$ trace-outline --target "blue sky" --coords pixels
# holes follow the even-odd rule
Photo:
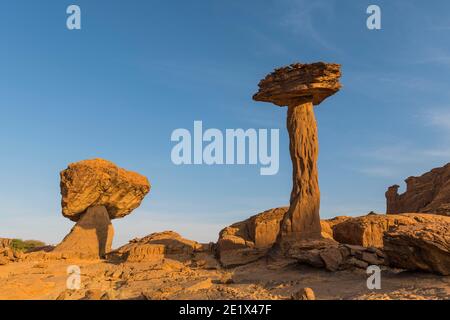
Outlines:
[[[274,68],[294,62],[326,61],[343,64],[342,90],[316,108],[320,147],[319,172],[322,197],[321,216],[360,215],[372,210],[381,212],[385,210],[384,192],[388,186],[446,163],[450,160],[450,1],[434,1],[432,6],[420,0],[372,1],[296,1],[292,0],[262,1],[166,1],[46,0],[40,1],[4,0],[1,7],[0,19],[0,236],[41,239],[50,243],[58,243],[73,225],[60,214],[59,172],[72,162],[89,158],[102,157],[147,176],[154,186],[140,208],[126,218],[114,221],[117,245],[135,237],[171,228],[190,238],[201,241],[215,241],[220,228],[264,210],[288,204],[291,186],[291,169],[285,125],[286,109],[251,101],[259,80]],[[172,130],[179,128],[192,128],[194,120],[202,120],[205,128],[280,128],[280,172],[274,176],[259,176],[259,166],[174,166],[170,159]],[[82,31],[66,30],[66,7],[71,4],[80,5],[82,12]],[[369,31],[366,27],[366,8],[371,4],[380,5],[382,12],[382,31]]]

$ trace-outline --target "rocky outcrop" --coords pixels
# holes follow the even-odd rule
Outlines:
[[[293,186],[290,199],[290,207],[283,219],[279,239],[279,243],[309,239],[321,239],[321,229],[319,213],[320,203],[320,194],[318,182],[317,160],[318,156],[318,139],[317,128],[313,106],[320,104],[323,100],[337,92],[341,86],[339,82],[340,74],[340,65],[319,62],[311,64],[295,64],[275,70],[259,83],[259,91],[253,96],[254,100],[274,103],[279,106],[288,106],[287,119],[287,125],[290,141],[290,153],[293,166]]]
[[[420,214],[383,215],[379,214],[367,214],[369,215],[358,217],[345,219],[333,226],[333,236],[335,240],[341,243],[363,246],[364,247],[374,247],[381,248],[384,246],[383,241],[383,234],[391,228],[404,225],[410,225],[419,224],[425,222],[436,222],[443,221],[444,217],[434,215]]]
[[[323,220],[320,221],[321,225],[321,234],[323,238],[332,239],[334,239],[334,232],[333,230],[335,226],[347,220],[353,218],[346,216],[339,216],[334,218]]]
[[[329,271],[333,271],[358,268],[366,269],[370,265],[385,265],[387,262],[384,254],[382,250],[372,247],[367,248],[360,246],[341,244],[328,239],[319,240],[301,241],[291,245],[287,252],[287,257],[296,259],[299,264],[304,264],[318,268],[324,268]]]
[[[0,238],[0,249],[5,248],[7,248],[11,246],[12,240],[13,239],[4,238]]]
[[[107,210],[104,206],[89,207],[87,210],[65,238],[53,251],[53,253],[65,253],[66,257],[86,259],[96,259],[103,258],[105,254],[111,251],[114,232]]]
[[[259,214],[253,216],[244,221],[238,222],[222,230],[219,235],[219,239],[217,243],[217,254],[223,266],[227,267],[245,264],[255,261],[264,256],[276,241],[280,228],[280,224],[284,216],[288,209],[287,207],[282,207],[268,210]]]
[[[398,194],[398,185],[390,186],[386,192],[387,208],[387,214],[394,214],[411,212],[426,213],[430,213],[444,215],[450,215],[450,163],[442,167],[433,169],[419,177],[410,177],[405,180],[407,188],[403,194]]]
[[[137,173],[120,168],[111,162],[103,159],[92,159],[70,164],[67,169],[61,172],[60,176],[61,178],[62,212],[64,216],[74,221],[78,221],[83,213],[90,207],[99,206],[104,206],[108,212],[110,219],[121,218],[129,214],[140,205],[142,200],[150,190],[150,185],[147,178]]]
[[[190,240],[184,238],[176,232],[170,231],[164,231],[166,232],[154,233],[143,238],[130,240],[132,241],[109,254],[107,259],[130,262],[145,262],[162,260],[166,258],[186,263],[191,263],[195,266],[208,269],[217,267],[217,262],[214,257],[214,244],[203,244]]]
[[[411,225],[400,226],[389,231],[384,234],[384,250],[388,257],[391,266],[412,270],[417,270],[438,273],[444,275],[450,275],[450,217],[439,221],[427,221]]]
[[[4,246],[6,247],[0,247],[0,266],[3,265],[10,264],[8,263],[20,261],[23,257],[23,253],[19,251],[15,250],[14,250],[8,246]]]

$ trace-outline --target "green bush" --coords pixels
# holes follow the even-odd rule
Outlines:
[[[20,251],[24,252],[37,247],[45,246],[46,244],[43,242],[36,240],[27,240],[17,239],[13,239],[11,245],[11,247],[13,250]]]

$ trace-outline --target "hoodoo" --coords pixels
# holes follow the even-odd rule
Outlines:
[[[331,64],[319,62],[310,64],[293,64],[289,66],[277,69],[259,83],[259,91],[252,97],[256,101],[270,102],[280,106],[287,106],[287,128],[290,140],[290,153],[293,166],[293,185],[290,200],[290,206],[282,221],[279,241],[292,241],[321,238],[321,230],[319,213],[320,201],[320,192],[318,182],[317,160],[318,156],[318,140],[317,127],[313,108],[328,97],[336,93],[341,87],[339,80],[341,73],[339,64]]]

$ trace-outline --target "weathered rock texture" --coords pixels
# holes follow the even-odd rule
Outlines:
[[[97,206],[103,206],[107,209],[110,219],[121,218],[131,213],[134,209],[138,207],[145,196],[150,190],[150,185],[146,177],[134,172],[125,170],[106,160],[100,159],[92,159],[70,164],[66,170],[62,171],[60,175],[61,179],[62,211],[64,216],[74,221],[78,221],[83,213],[90,207]]]
[[[291,245],[287,251],[287,257],[292,258],[297,260],[299,264],[304,264],[319,268],[324,268],[329,271],[333,271],[358,268],[364,269],[371,265],[386,265],[385,255],[382,250],[372,247],[367,248],[360,246],[344,244],[340,244],[330,239],[323,239],[321,240],[316,240],[300,241]]]
[[[450,217],[446,220],[435,222],[426,222],[412,225],[402,226],[389,231],[384,234],[384,250],[388,257],[391,266],[412,270],[418,270],[438,273],[444,275],[450,275]]]
[[[252,97],[257,101],[271,102],[279,106],[288,106],[287,127],[290,139],[290,153],[293,165],[293,186],[290,201],[290,207],[283,220],[279,238],[280,242],[319,238],[321,237],[321,230],[319,213],[320,201],[320,194],[318,182],[317,160],[318,156],[318,139],[316,121],[314,116],[313,105],[318,105],[329,96],[337,92],[341,86],[339,82],[340,74],[340,65],[320,63],[309,64],[295,64],[275,70],[259,83],[259,92]]]
[[[11,243],[12,243],[12,239],[4,238],[0,238],[0,248],[6,248],[10,247]]]
[[[268,210],[259,214],[253,216],[244,221],[238,222],[222,230],[219,235],[219,239],[217,243],[217,254],[223,266],[227,267],[245,264],[257,260],[266,254],[276,241],[280,228],[280,224],[284,216],[288,209],[287,207],[282,207]]]
[[[381,248],[384,246],[383,241],[383,237],[384,233],[394,227],[420,224],[430,222],[444,223],[446,217],[424,214],[411,214],[388,215],[380,214],[369,214],[365,216],[357,217],[344,217],[345,219],[338,217],[330,220],[341,221],[332,225],[333,233],[333,238],[337,241],[341,243],[363,246],[364,247],[374,247]]]
[[[105,254],[111,251],[114,232],[106,207],[100,206],[95,207],[91,207],[84,213],[68,235],[64,239],[53,251],[53,254],[62,253],[68,258],[95,259],[103,258]]]
[[[182,262],[192,262],[193,265],[213,269],[218,267],[218,264],[214,257],[214,248],[213,244],[203,244],[190,240],[184,238],[176,232],[170,231],[164,231],[166,232],[154,233],[143,238],[130,240],[132,241],[107,255],[109,259],[130,262],[149,262],[161,260],[168,258]]]
[[[410,212],[432,213],[450,216],[450,163],[442,167],[433,169],[429,172],[419,177],[410,177],[405,180],[407,187],[406,192],[402,194],[398,195],[398,185],[390,186],[386,192],[387,206],[387,213],[392,214]]]

